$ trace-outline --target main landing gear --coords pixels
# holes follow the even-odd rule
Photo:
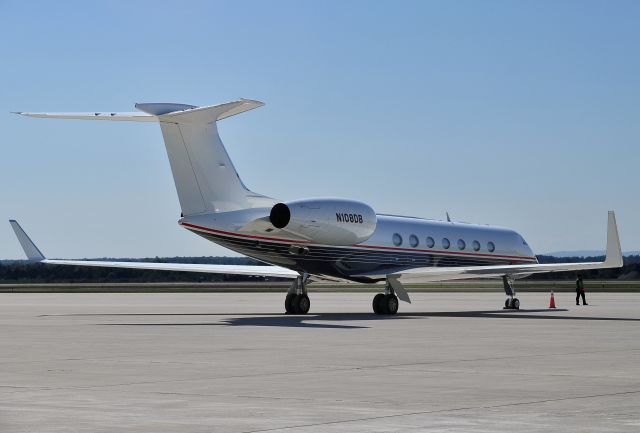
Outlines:
[[[387,282],[384,293],[380,293],[375,296],[372,303],[373,310],[376,315],[393,315],[397,313],[399,305],[399,301],[392,288],[388,282]]]
[[[297,277],[290,287],[285,299],[285,309],[287,314],[307,314],[310,308],[310,300],[307,294],[306,286],[306,282],[309,276],[306,272],[304,275]]]
[[[518,310],[520,306],[520,302],[515,296],[516,292],[513,286],[513,281],[510,277],[505,275],[503,278],[503,285],[507,298],[505,301],[504,309],[513,309]]]

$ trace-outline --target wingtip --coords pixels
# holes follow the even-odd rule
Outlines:
[[[243,102],[254,104],[259,107],[266,105],[264,104],[266,103],[261,101],[245,98],[244,98],[239,99]]]
[[[25,254],[30,261],[35,262],[40,262],[46,259],[44,255],[33,242],[22,228],[19,223],[15,220],[11,218],[10,223],[18,240],[22,247]]]
[[[608,212],[607,237],[607,246],[605,259],[605,263],[609,264],[613,267],[622,267],[624,263],[621,247],[615,214],[612,210]]]

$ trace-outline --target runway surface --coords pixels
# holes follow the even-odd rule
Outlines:
[[[264,293],[222,294],[187,293],[181,294],[0,294],[0,432],[356,432],[398,432],[523,431],[640,432],[640,293],[588,293],[589,306],[576,306],[572,294],[557,294],[558,310],[549,311],[547,293],[520,293],[523,311],[509,312],[498,308],[505,298],[497,293],[413,294],[413,305],[402,304],[396,317],[376,317],[370,312],[371,294],[310,293],[312,308],[308,316],[281,316],[284,294]]]

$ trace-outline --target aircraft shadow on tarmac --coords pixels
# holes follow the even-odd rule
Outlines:
[[[276,315],[269,313],[246,313],[242,314],[224,313],[189,313],[185,314],[175,313],[164,314],[160,313],[142,314],[79,314],[75,316],[101,316],[105,317],[118,316],[138,317],[157,316],[165,317],[204,316],[226,316],[219,322],[165,322],[143,323],[103,323],[103,325],[120,326],[262,326],[285,327],[300,327],[342,329],[359,329],[371,327],[361,323],[368,322],[390,320],[397,320],[444,317],[455,318],[519,319],[544,320],[595,321],[617,321],[640,322],[639,318],[607,317],[573,316],[558,314],[570,310],[564,309],[551,310],[547,309],[531,309],[529,310],[516,310],[458,311],[402,313],[393,316],[377,316],[370,313],[322,313],[302,315]],[[342,324],[334,322],[360,322],[355,324]],[[534,314],[536,313],[552,313],[550,314]]]

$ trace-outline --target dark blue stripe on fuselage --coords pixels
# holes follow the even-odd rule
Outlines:
[[[434,253],[389,250],[385,249],[362,249],[325,246],[307,245],[309,252],[303,255],[289,253],[290,245],[276,242],[220,235],[193,230],[191,231],[213,242],[240,253],[256,259],[298,271],[330,276],[364,282],[371,279],[351,276],[369,272],[396,271],[403,268],[427,267],[431,266],[442,267],[475,266],[507,264],[516,263],[512,260],[501,258],[445,255]]]

